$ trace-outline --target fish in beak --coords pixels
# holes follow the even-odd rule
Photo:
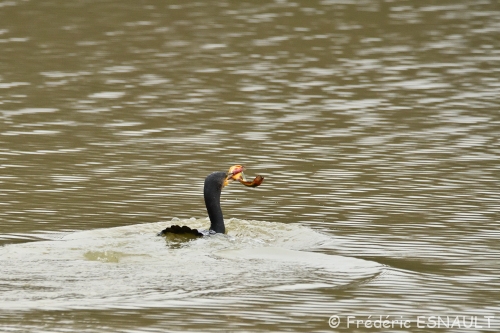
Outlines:
[[[264,177],[263,177],[259,175],[255,177],[253,181],[247,181],[244,174],[245,167],[241,165],[235,165],[230,167],[227,173],[227,175],[223,185],[225,186],[231,182],[235,180],[237,180],[242,184],[249,187],[256,187],[262,184]]]

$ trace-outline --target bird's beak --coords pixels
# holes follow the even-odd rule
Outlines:
[[[223,185],[224,186],[228,185],[231,182],[235,180],[244,180],[245,178],[243,171],[244,171],[245,167],[241,165],[235,165],[230,167],[227,173],[226,178]]]

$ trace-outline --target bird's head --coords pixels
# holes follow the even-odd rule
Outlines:
[[[224,186],[228,185],[231,182],[235,180],[239,180],[243,178],[244,178],[244,176],[243,172],[245,168],[244,166],[240,165],[234,165],[229,168],[229,169],[226,175],[223,185]]]

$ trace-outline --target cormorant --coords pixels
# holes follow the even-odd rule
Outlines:
[[[262,183],[264,178],[259,175],[252,181],[248,181],[246,180],[243,172],[245,168],[241,165],[235,165],[229,168],[228,172],[213,172],[206,177],[204,185],[204,198],[206,207],[211,224],[209,230],[202,230],[192,229],[187,226],[183,226],[173,225],[161,231],[158,235],[165,235],[169,233],[178,234],[191,234],[197,236],[205,236],[220,233],[225,233],[225,226],[220,203],[221,189],[234,180],[237,180],[245,186],[256,187]]]

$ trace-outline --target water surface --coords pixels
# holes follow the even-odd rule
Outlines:
[[[330,316],[339,315],[341,330],[374,331],[364,327],[345,327],[348,314],[363,319],[380,315],[411,320],[411,326],[398,331],[429,331],[417,326],[417,316],[478,316],[484,328],[472,327],[467,331],[497,331],[500,324],[498,243],[500,130],[499,102],[500,90],[500,9],[495,1],[378,1],[170,2],[18,1],[0,1],[0,234],[2,270],[0,274],[0,324],[7,330],[41,332],[206,331],[336,331],[327,324]],[[264,185],[253,190],[232,184],[221,196],[224,213],[234,224],[227,237],[176,244],[154,235],[176,218],[197,225],[208,224],[202,196],[203,178],[212,171],[225,170],[232,164],[246,164],[249,176],[265,175]],[[483,316],[497,317],[488,329]],[[346,263],[346,269],[336,270],[336,263]],[[446,332],[464,331],[456,326]]]

